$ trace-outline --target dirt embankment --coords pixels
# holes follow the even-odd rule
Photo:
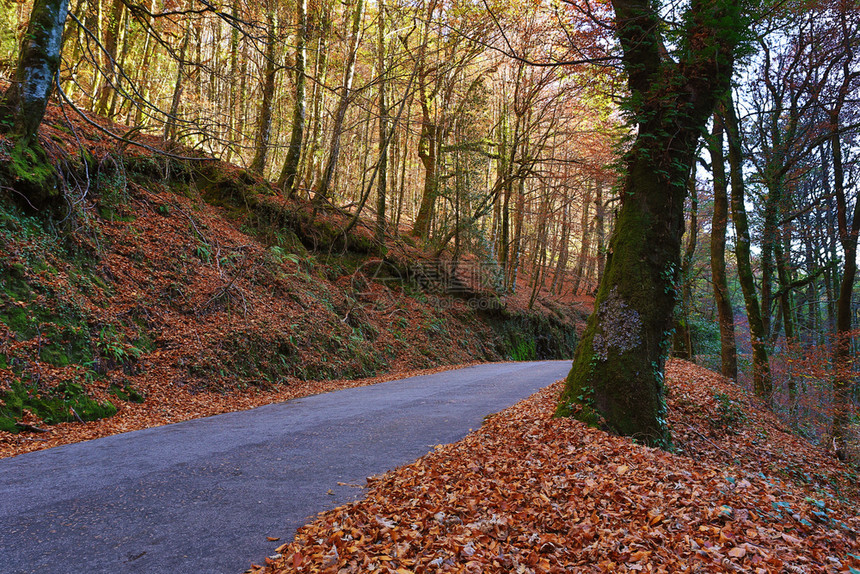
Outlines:
[[[50,221],[19,207],[12,192],[0,197],[0,456],[307,395],[386,375],[478,361],[570,357],[588,303],[540,295],[531,310],[525,294],[501,297],[491,288],[493,263],[470,258],[454,263],[430,259],[411,239],[389,235],[381,246],[374,240],[370,225],[361,221],[345,233],[352,214],[336,208],[317,209],[304,202],[283,200],[268,184],[242,170],[222,163],[181,161],[119,148],[83,125],[75,126],[86,151],[80,155],[67,128],[50,115],[42,131],[52,157],[57,160],[73,207],[64,221]],[[8,160],[9,142],[0,139],[0,162]]]

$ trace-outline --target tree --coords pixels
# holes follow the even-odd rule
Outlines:
[[[164,139],[169,142],[173,142],[177,139],[178,118],[179,110],[183,95],[186,61],[186,56],[191,36],[192,21],[189,19],[186,23],[178,59],[176,75],[170,109],[164,127]],[[192,4],[192,0],[186,0],[186,9],[190,11]]]
[[[352,86],[355,73],[356,60],[362,29],[361,25],[364,14],[365,0],[357,0],[352,16],[349,45],[347,49],[343,80],[337,107],[334,116],[329,153],[320,184],[314,197],[314,201],[319,203],[328,199],[330,189],[341,151],[341,141],[347,109],[354,96]]]
[[[385,76],[386,72],[386,49],[385,6],[383,0],[378,1],[378,41],[377,50],[378,58],[377,63],[380,77],[379,82],[378,106],[379,114],[378,140],[379,152],[378,169],[377,206],[375,237],[381,245],[384,240],[386,224],[386,212],[387,174],[389,133],[388,122],[388,110],[385,95],[386,97],[387,84]]]
[[[307,0],[298,0],[296,4],[297,12],[297,41],[295,57],[295,98],[291,136],[287,154],[277,185],[283,190],[288,197],[294,196],[296,192],[295,185],[301,155],[305,121],[305,110],[306,104],[305,87],[306,83],[305,70],[306,48],[308,32],[307,13]]]
[[[728,95],[720,109],[728,141],[731,194],[730,199],[731,213],[737,236],[735,251],[738,270],[738,277],[743,293],[749,325],[752,350],[754,389],[754,393],[769,403],[773,390],[767,347],[767,339],[756,289],[751,260],[751,240],[745,204],[745,188],[743,178],[742,155],[737,115],[731,95]]]
[[[10,162],[8,167],[13,178],[21,183],[26,195],[25,200],[34,208],[52,207],[61,197],[54,180],[54,172],[36,138],[38,128],[42,121],[59,69],[63,30],[68,13],[68,0],[35,0],[13,81],[0,102],[0,122],[11,125],[11,136],[17,140],[13,154],[18,160]]]
[[[857,271],[857,246],[860,233],[860,198],[854,196],[854,205],[852,210],[848,198],[846,173],[849,169],[842,155],[847,152],[841,138],[842,116],[845,112],[852,95],[860,91],[860,71],[856,69],[855,61],[857,53],[854,45],[860,25],[856,12],[840,4],[836,11],[835,18],[839,31],[836,40],[840,55],[839,72],[836,76],[827,112],[833,169],[833,190],[836,196],[837,210],[838,236],[844,255],[844,261],[837,302],[836,319],[836,343],[834,347],[835,378],[834,382],[835,410],[831,426],[831,435],[836,455],[843,460],[847,458],[847,434],[850,421],[851,395],[856,389],[855,375],[852,371],[852,298]]]
[[[727,222],[729,206],[723,147],[723,135],[724,129],[720,115],[715,113],[713,129],[709,146],[713,179],[714,201],[712,219],[710,251],[710,263],[715,303],[717,308],[721,347],[721,374],[732,379],[737,379],[737,358],[734,328],[734,316],[728,286],[725,255]]]
[[[255,146],[256,151],[254,158],[249,166],[249,170],[262,174],[265,173],[270,146],[275,90],[275,80],[278,69],[275,50],[276,40],[275,6],[273,0],[267,5],[267,19],[269,23],[266,32],[265,69],[261,104]]]
[[[23,144],[30,142],[35,136],[44,114],[59,69],[63,31],[68,12],[68,0],[35,0],[25,38],[20,54],[14,79],[4,96],[2,118],[12,124],[12,133]]]
[[[689,326],[690,312],[692,304],[693,262],[698,240],[699,229],[698,220],[698,192],[696,179],[692,173],[688,180],[688,187],[690,198],[690,211],[689,224],[686,235],[687,239],[681,261],[679,284],[680,297],[675,312],[672,352],[675,357],[692,360],[695,354],[691,330]]]
[[[739,0],[692,0],[677,30],[675,60],[670,56],[663,41],[664,22],[659,7],[647,0],[613,0],[615,24],[629,91],[628,112],[637,134],[624,158],[626,170],[622,184],[622,202],[593,313],[578,346],[558,411],[562,415],[572,415],[654,446],[669,447],[671,443],[663,394],[663,378],[676,298],[686,187],[699,138],[719,96],[727,91],[731,78],[735,53],[743,28]]]

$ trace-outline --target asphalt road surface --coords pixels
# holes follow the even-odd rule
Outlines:
[[[455,442],[480,425],[484,416],[503,409],[566,375],[570,367],[569,360],[525,363],[488,364],[307,397],[275,405],[127,433],[0,460],[0,573],[62,574],[95,573],[237,574],[268,556],[317,513],[362,497],[361,489],[351,485],[364,485],[366,478],[417,459],[437,444]]]

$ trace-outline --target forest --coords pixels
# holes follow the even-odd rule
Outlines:
[[[468,261],[493,269],[491,288],[498,294],[526,293],[530,309],[539,294],[594,297],[594,314],[584,334],[559,410],[659,446],[669,446],[661,379],[668,354],[704,364],[747,386],[792,427],[846,458],[858,455],[857,327],[860,311],[856,295],[860,110],[860,12],[851,0],[669,2],[652,11],[648,2],[399,0],[218,2],[206,0],[5,0],[0,11],[0,75],[4,129],[19,143],[5,148],[5,198],[68,223],[86,217],[89,184],[60,165],[44,169],[57,143],[38,134],[49,96],[72,143],[77,136],[71,117],[123,150],[140,149],[201,164],[213,157],[269,181],[283,198],[342,214],[344,236],[356,225],[372,226],[372,246],[384,256],[389,238],[402,238],[435,260]],[[647,420],[627,421],[621,410],[645,397]]]

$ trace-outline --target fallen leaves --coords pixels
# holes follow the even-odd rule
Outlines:
[[[848,572],[850,567],[860,567],[856,489],[845,466],[827,459],[824,452],[779,430],[779,423],[725,379],[690,364],[676,361],[670,365],[670,418],[697,431],[678,438],[679,448],[692,456],[677,455],[641,446],[588,427],[576,421],[552,417],[561,382],[492,418],[480,429],[456,444],[436,447],[421,459],[387,474],[370,484],[365,499],[330,511],[299,530],[294,541],[278,549],[284,555],[264,570],[268,573],[435,573],[686,572]],[[710,425],[718,407],[705,400],[716,392],[732,392],[745,406],[751,426],[745,434],[711,433]],[[813,469],[822,479],[812,485],[796,479],[796,471]],[[672,407],[671,402],[702,400],[702,408],[686,410]],[[766,431],[773,439],[762,452],[760,444],[756,430]],[[759,471],[787,461],[794,466],[775,473]],[[756,458],[756,464],[734,465]],[[696,433],[709,436],[706,443]]]

